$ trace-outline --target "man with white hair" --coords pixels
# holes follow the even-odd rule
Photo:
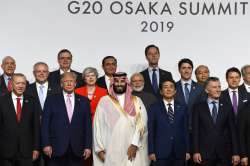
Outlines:
[[[94,165],[98,166],[149,166],[149,161],[147,155],[147,115],[146,110],[141,100],[137,97],[132,95],[132,90],[128,83],[128,81],[126,73],[120,73],[122,72],[113,74],[113,82],[111,85],[109,92],[110,94],[101,98],[97,107],[94,120],[94,146],[93,150],[94,156]]]

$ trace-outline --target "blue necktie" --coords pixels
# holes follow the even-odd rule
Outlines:
[[[216,124],[217,116],[217,112],[216,101],[212,101],[211,103],[213,104],[212,111],[212,117],[214,124]]]
[[[156,94],[158,90],[158,84],[156,72],[156,69],[153,69],[152,78],[152,85],[155,92]]]
[[[186,104],[188,104],[189,98],[189,92],[190,94],[188,87],[189,84],[187,83],[184,84],[185,98]]]
[[[174,121],[174,114],[173,110],[171,106],[173,104],[169,103],[168,106],[168,115],[170,123],[173,123]]]

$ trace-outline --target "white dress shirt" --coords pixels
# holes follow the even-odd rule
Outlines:
[[[105,78],[105,82],[107,87],[108,92],[110,87],[111,81],[112,78],[107,76],[106,74],[104,77]]]
[[[148,67],[148,71],[151,82],[152,84],[152,80],[153,68],[152,67]],[[156,71],[157,80],[157,84],[159,87],[159,78],[160,80],[159,76],[160,78],[159,71],[159,67],[154,68],[156,69],[155,73]]]
[[[12,92],[11,96],[12,94],[12,100],[14,105],[15,111],[16,113],[17,111],[17,98],[22,98],[20,99],[21,105],[22,108],[23,104],[23,95],[19,97],[18,97]]]
[[[74,113],[75,99],[75,94],[73,93],[69,94],[71,95],[70,99],[72,106],[72,110]],[[65,104],[65,106],[68,98],[68,92],[67,94],[64,90],[63,93]]]
[[[174,114],[174,100],[171,100],[171,102],[169,102],[164,99],[164,101],[163,99],[165,107],[167,111],[167,114],[169,110],[168,109],[169,105],[167,104],[172,104],[170,105],[173,111]]]
[[[48,88],[48,81],[43,84],[38,84],[40,83],[36,82],[36,87],[38,95],[39,95],[40,90],[40,86],[44,85],[43,86],[45,87],[43,87],[44,101],[46,99]]]
[[[244,83],[244,85],[248,93],[250,93],[250,85],[248,85]]]

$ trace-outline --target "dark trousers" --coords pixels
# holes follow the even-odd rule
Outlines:
[[[48,162],[49,158],[41,152],[41,156],[40,154],[39,157],[37,160],[33,161],[33,166],[48,166]]]
[[[84,162],[82,161],[84,161],[83,157],[79,157],[75,155],[71,149],[70,147],[66,152],[67,153],[62,156],[58,157],[53,157],[49,160],[48,165],[49,166],[84,166]]]
[[[153,166],[185,166],[185,160],[172,159],[169,159],[165,160],[157,160]]]
[[[204,160],[202,161],[201,166],[230,166],[231,164],[230,160],[225,159],[213,158],[215,159],[210,159]]]
[[[5,159],[0,159],[0,166],[32,166],[32,159],[30,158],[15,157],[13,157],[15,158]]]

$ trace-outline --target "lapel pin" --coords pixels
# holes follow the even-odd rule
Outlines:
[[[26,103],[30,102],[26,99],[26,100],[23,101]]]

